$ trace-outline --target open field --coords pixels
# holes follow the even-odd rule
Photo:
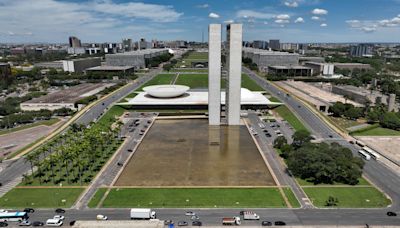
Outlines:
[[[301,178],[296,178],[296,179],[300,186],[314,186],[318,187],[323,186],[335,186],[339,185],[343,186],[347,186],[351,187],[353,185],[346,185],[339,183],[335,183],[331,185],[327,184],[322,184],[314,185],[313,183],[306,180],[300,179]],[[371,186],[371,185],[367,180],[363,178],[359,178],[359,183],[356,185],[354,186]]]
[[[55,118],[51,118],[53,119],[40,121],[31,124],[27,124],[17,127],[9,129],[2,130],[0,131],[0,135],[8,134],[14,132],[30,128],[42,125],[49,126],[50,126],[60,121],[60,119]]]
[[[143,88],[147,86],[156,85],[167,84],[171,84],[171,83],[175,76],[175,74],[159,74],[152,79],[143,85],[139,88],[138,87],[137,91],[142,91],[142,87]]]
[[[208,69],[196,68],[188,68],[190,69],[184,68],[173,68],[175,69],[171,69],[170,72],[193,72],[204,73],[208,73]]]
[[[339,202],[337,207],[344,208],[374,208],[385,207],[390,204],[390,200],[385,197],[382,193],[373,187],[308,187],[303,189],[308,196],[316,207],[325,207],[326,201],[330,196],[337,198]]]
[[[400,137],[398,136],[358,136],[360,137],[356,137],[362,141],[362,142],[366,143],[366,145],[374,150],[378,151],[381,154],[393,161],[400,163],[400,151],[397,149],[400,148]]]
[[[157,120],[148,133],[116,182],[115,186],[271,186],[275,185],[272,177],[249,133],[245,126],[235,127],[209,127],[205,119],[193,119],[191,120]]]
[[[296,131],[300,130],[304,130],[308,131],[307,129],[301,121],[285,106],[283,105],[280,106],[274,109],[273,110],[279,114],[282,118],[289,122],[289,123]]]
[[[208,58],[208,52],[193,52],[189,54],[185,59],[202,59],[207,60]]]
[[[207,89],[208,87],[208,75],[206,74],[180,74],[176,82],[176,84],[180,85],[184,85],[188,86],[192,89],[198,88],[202,88]]]
[[[3,196],[0,200],[0,207],[5,208],[20,208],[29,207],[40,208],[71,207],[80,195],[84,188],[14,188]],[[65,199],[65,203],[61,202]]]
[[[180,208],[184,207],[191,208],[221,208],[225,207],[234,208],[284,208],[286,205],[278,189],[279,188],[113,188],[101,207],[112,208],[116,207],[121,208],[140,207],[149,208]]]

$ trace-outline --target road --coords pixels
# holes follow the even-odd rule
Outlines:
[[[302,102],[290,96],[289,97],[277,88],[264,79],[260,77],[248,69],[243,66],[243,72],[247,74],[268,92],[272,95],[278,98],[288,106],[306,125],[312,132],[316,136],[324,139],[328,139],[331,141],[335,141],[344,146],[352,150],[354,155],[358,156],[357,152],[358,150],[357,146],[350,143],[332,129],[321,119],[313,112],[306,107]],[[383,164],[375,160],[367,161],[364,167],[364,175],[370,180],[379,188],[383,190],[392,199],[393,203],[391,206],[392,210],[400,210],[400,177],[397,175],[390,169]]]

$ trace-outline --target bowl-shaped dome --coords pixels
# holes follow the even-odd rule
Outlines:
[[[171,98],[180,96],[186,93],[190,88],[191,87],[180,85],[156,85],[152,86],[148,86],[143,88],[143,92],[144,91],[149,95],[153,97],[162,98]]]

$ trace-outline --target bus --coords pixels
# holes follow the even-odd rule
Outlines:
[[[365,147],[366,145],[362,142],[357,140],[356,143],[358,145],[361,147]]]
[[[368,147],[364,147],[363,150],[365,150],[374,160],[378,160],[380,159],[380,155],[376,152],[370,148]]]
[[[27,220],[29,217],[27,212],[20,212],[16,211],[18,212],[0,212],[0,221],[5,222],[20,222],[24,220]]]
[[[371,157],[368,153],[363,150],[359,150],[358,152],[360,156],[364,158],[364,159],[368,161],[372,158]]]

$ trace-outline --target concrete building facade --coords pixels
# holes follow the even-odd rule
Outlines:
[[[297,54],[285,52],[280,52],[264,50],[251,48],[243,48],[243,57],[251,59],[253,63],[256,63],[260,71],[264,72],[268,72],[268,67],[273,66],[295,66],[299,65],[299,55]]]
[[[269,40],[269,48],[273,50],[280,50],[281,48],[280,40]]]
[[[334,74],[334,64],[327,63],[311,62],[307,62],[303,65],[305,66],[313,69],[312,75],[319,75],[330,76]]]
[[[150,59],[157,56],[168,53],[168,49],[150,49],[146,50],[142,50],[129,52],[113,54],[106,54],[105,57],[106,61],[106,65],[111,66],[132,66],[136,68],[137,69],[146,67],[146,59]]]
[[[208,56],[209,64],[208,68],[209,74],[208,80],[209,88],[208,96],[209,96],[208,110],[209,114],[209,125],[220,125],[221,121],[221,60],[221,24],[209,24],[209,49]]]
[[[67,60],[63,60],[63,70],[66,72],[70,72],[81,73],[85,71],[86,69],[98,66],[102,65],[101,64],[101,58],[97,57],[95,58],[87,58],[79,59]]]
[[[240,110],[241,90],[241,84],[242,62],[242,24],[227,24],[227,48],[226,52],[227,68],[228,74],[226,80],[226,109],[225,111],[228,125],[240,125]]]

